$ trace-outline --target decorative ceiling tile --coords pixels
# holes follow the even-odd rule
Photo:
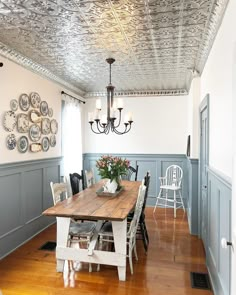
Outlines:
[[[109,67],[105,60],[110,56],[117,60],[112,66],[112,82],[116,87],[116,95],[151,95],[155,94],[166,95],[187,94],[194,72],[201,74],[223,16],[228,0],[40,0],[0,0],[0,54],[17,62],[79,94],[87,97],[105,95],[105,88],[108,83],[108,71]]]

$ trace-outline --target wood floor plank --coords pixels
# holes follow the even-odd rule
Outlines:
[[[182,210],[178,210],[176,219],[173,218],[173,210],[158,208],[153,216],[153,208],[146,208],[146,222],[150,240],[148,252],[146,256],[141,239],[137,241],[137,247],[139,259],[138,261],[133,260],[134,268],[134,275],[130,275],[129,265],[127,260],[127,278],[126,282],[118,281],[117,267],[102,265],[99,272],[96,271],[96,265],[93,265],[93,273],[88,273],[88,264],[84,263],[78,265],[78,270],[74,271],[66,271],[62,274],[56,272],[55,252],[40,250],[38,249],[47,241],[55,241],[56,237],[56,225],[51,226],[15,251],[0,261],[0,289],[3,295],[33,295],[90,294],[105,295],[103,294],[126,295],[152,294],[159,295],[213,295],[212,291],[195,289],[191,288],[190,271],[201,272],[207,272],[204,249],[201,241],[198,237],[190,235],[188,227],[186,215]]]

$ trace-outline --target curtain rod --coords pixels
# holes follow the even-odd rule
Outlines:
[[[65,94],[73,98],[79,100],[77,101],[81,102],[85,104],[86,102],[75,97],[63,91],[61,91],[61,94]]]

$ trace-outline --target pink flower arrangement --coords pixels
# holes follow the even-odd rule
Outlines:
[[[106,178],[111,180],[115,179],[119,186],[120,181],[120,177],[127,174],[128,168],[130,164],[130,161],[126,159],[123,159],[119,157],[114,157],[110,155],[105,155],[100,157],[100,159],[96,161],[96,167],[98,168],[98,172],[102,179]]]

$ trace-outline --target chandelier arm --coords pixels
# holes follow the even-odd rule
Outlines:
[[[94,132],[96,134],[100,134],[105,133],[100,131],[95,131],[93,127],[93,123],[95,122],[90,122],[90,124],[92,132]]]
[[[131,123],[130,122],[128,123],[124,123],[125,127],[125,130],[122,132],[116,129],[114,129],[114,131],[117,135],[121,135],[125,134],[129,132],[131,128]]]
[[[121,120],[121,110],[123,109],[118,109],[119,111],[119,117],[117,125],[114,124],[114,128],[118,128],[120,126]],[[115,124],[115,119],[114,122]]]

